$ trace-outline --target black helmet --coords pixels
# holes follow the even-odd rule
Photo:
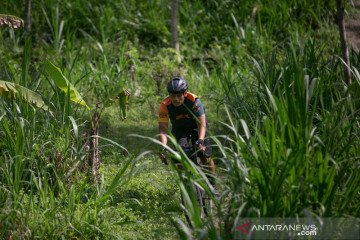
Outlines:
[[[185,92],[188,88],[188,84],[187,83],[183,78],[177,77],[170,80],[167,85],[167,91],[170,93],[181,93]]]

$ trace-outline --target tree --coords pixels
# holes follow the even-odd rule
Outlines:
[[[178,19],[177,15],[178,9],[178,0],[174,0],[172,1],[171,18],[171,28],[172,44],[172,48],[173,48],[178,51],[179,51],[179,45],[178,36],[177,25]]]
[[[32,0],[27,0],[26,8],[25,13],[25,28],[26,36],[29,37],[30,37],[31,33],[31,4]]]
[[[89,166],[94,182],[97,182],[98,178],[98,170],[100,167],[100,162],[99,139],[98,141],[99,133],[99,126],[100,118],[102,114],[106,107],[111,106],[117,99],[119,102],[120,112],[120,116],[121,120],[125,120],[127,113],[127,107],[128,101],[130,97],[130,93],[126,89],[122,89],[113,97],[109,97],[105,98],[103,102],[97,102],[95,110],[93,115],[87,127],[87,131],[82,135],[82,139],[84,140],[85,144],[84,149],[84,156],[82,160],[85,166]],[[69,94],[69,100],[77,103],[87,108],[87,110],[91,110],[90,109],[80,94],[64,75],[61,70],[48,60],[45,60],[45,69],[47,73],[54,81],[57,86],[63,91],[67,94]]]
[[[345,63],[346,63],[343,67],[344,74],[345,80],[349,86],[351,83],[350,64],[349,54],[346,41],[346,34],[344,20],[344,9],[342,5],[342,0],[336,0],[337,10],[338,24],[340,36],[341,45],[342,57]]]

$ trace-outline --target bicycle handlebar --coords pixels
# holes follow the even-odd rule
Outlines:
[[[194,145],[186,145],[188,146],[183,146],[181,147],[185,152],[187,156],[191,159],[192,157],[196,155],[197,151],[196,150],[196,146]],[[163,150],[161,153],[164,154],[164,158],[162,160],[164,164],[168,165],[167,159],[168,161],[168,159],[166,155],[166,151]],[[186,150],[192,150],[192,152],[190,153],[186,152]]]
[[[186,146],[182,146],[182,149],[190,149],[195,148],[195,145],[190,145]]]

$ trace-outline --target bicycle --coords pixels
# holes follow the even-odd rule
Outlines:
[[[194,185],[194,191],[196,198],[197,203],[200,208],[200,216],[202,220],[211,214],[212,214],[213,202],[209,195],[206,192],[200,185],[195,182],[193,185]],[[191,160],[198,166],[201,166],[202,164],[200,159],[197,155],[197,150],[196,152],[195,146],[191,145],[182,148],[186,154],[189,158]],[[190,218],[187,213],[185,215],[186,219],[189,224],[190,227],[193,227]],[[182,204],[186,207],[185,199],[184,198],[182,194],[181,195]],[[188,180],[184,173],[183,176],[184,180]],[[188,182],[189,185],[192,182]]]
[[[193,187],[194,193],[196,197],[196,202],[200,209],[200,215],[201,219],[204,219],[212,213],[213,206],[213,202],[211,198],[206,192],[197,182],[193,183]],[[194,165],[201,166],[202,164],[200,159],[197,155],[197,152],[194,145],[189,145],[181,148],[183,149],[183,150],[190,160],[196,164]],[[191,182],[186,175],[186,173],[182,173],[182,177],[184,181],[187,186],[191,186]],[[185,212],[185,217],[190,227],[193,228],[193,224],[192,224],[190,216],[186,213]],[[181,199],[182,203],[186,210],[187,209],[188,209],[184,196],[181,193]],[[165,164],[167,164],[165,158]]]

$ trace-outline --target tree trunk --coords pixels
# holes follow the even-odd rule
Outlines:
[[[127,54],[129,61],[129,67],[130,83],[132,89],[134,86],[135,73],[134,66],[133,62],[131,58],[131,54],[130,50],[131,50],[130,42],[127,42],[127,46],[125,47],[127,47],[128,55]]]
[[[30,37],[31,33],[31,4],[32,0],[27,0],[26,4],[25,17],[25,32],[27,37]]]
[[[171,28],[172,44],[172,48],[173,48],[178,51],[179,51],[179,45],[178,36],[177,25],[178,18],[177,20],[178,6],[178,0],[174,0],[172,1],[171,18]]]
[[[97,183],[99,177],[98,175],[98,171],[100,167],[100,160],[99,143],[99,139],[96,137],[92,137],[90,141],[90,150],[91,148],[90,157],[90,162],[93,178],[94,176],[94,182]],[[93,120],[95,125],[92,132],[93,136],[99,136],[99,123],[100,117],[98,111],[98,106],[97,106],[94,114],[94,118]]]
[[[98,174],[98,170],[100,166],[100,161],[99,142],[97,137],[95,137],[99,135],[99,125],[100,115],[98,110],[100,109],[100,105],[101,104],[97,103],[94,115],[92,121],[89,122],[87,126],[88,126],[88,130],[82,136],[82,137],[85,141],[86,144],[83,150],[83,153],[84,157],[82,158],[83,164],[82,164],[80,169],[89,173],[92,175],[94,183],[97,183],[99,178]]]
[[[89,166],[90,164],[92,170],[92,174],[94,178],[94,179],[95,184],[98,180],[98,170],[100,167],[100,158],[99,145],[98,138],[96,137],[91,137],[90,140],[90,151]],[[98,136],[99,134],[99,121],[100,116],[98,112],[99,107],[100,109],[100,105],[99,102],[96,106],[95,112],[93,116],[93,123],[94,125],[92,131],[92,136]]]
[[[344,76],[347,83],[349,86],[351,83],[350,64],[349,54],[346,41],[346,34],[344,20],[344,9],[342,5],[342,0],[336,0],[337,8],[337,12],[338,22],[340,37],[341,45],[342,57],[346,65],[343,65]]]

